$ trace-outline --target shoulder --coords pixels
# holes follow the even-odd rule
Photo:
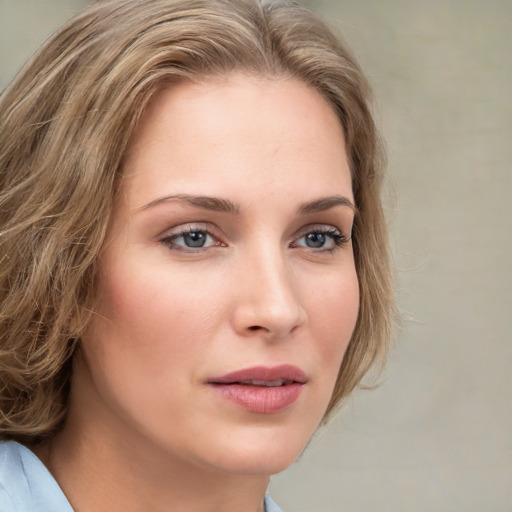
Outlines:
[[[0,441],[0,512],[73,512],[71,507],[55,480],[34,453],[21,444],[11,441]]]
[[[283,512],[281,509],[273,499],[267,494],[265,497],[264,501],[265,507],[265,512]]]

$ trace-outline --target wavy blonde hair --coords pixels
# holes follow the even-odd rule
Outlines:
[[[317,17],[303,7],[287,2],[248,0],[107,0],[95,4],[65,24],[36,54],[0,98],[0,436],[24,442],[37,441],[53,434],[65,418],[72,358],[94,305],[97,259],[104,242],[127,143],[145,107],[156,92],[176,81],[223,75],[238,71],[271,77],[296,77],[316,89],[331,103],[343,127],[350,161],[357,212],[353,235],[355,259],[360,286],[360,308],[356,328],[343,361],[327,415],[340,400],[353,390],[370,367],[384,358],[392,331],[394,306],[386,228],[380,198],[383,154],[370,108],[370,90],[353,56]]]

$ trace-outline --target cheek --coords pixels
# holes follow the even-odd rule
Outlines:
[[[357,322],[359,307],[359,287],[356,273],[354,269],[336,279],[332,279],[329,286],[324,288],[321,293],[311,294],[310,298],[311,310],[315,313],[310,315],[310,323],[312,332],[316,333],[317,345],[320,352],[321,362],[330,375],[333,385],[336,378],[345,352],[349,343]]]
[[[155,375],[160,371],[167,373],[167,369],[178,360],[185,361],[198,358],[204,349],[202,341],[209,337],[215,327],[213,320],[220,317],[219,310],[221,304],[212,297],[218,297],[219,289],[218,283],[209,282],[194,273],[176,272],[170,273],[168,267],[159,265],[142,265],[126,260],[114,266],[109,266],[101,277],[100,300],[98,306],[98,314],[93,323],[94,331],[89,337],[96,347],[101,343],[104,347],[97,347],[101,352],[108,350],[111,358],[130,362]],[[119,361],[116,366],[121,367]]]
[[[218,316],[215,311],[216,302],[211,300],[211,294],[204,286],[197,288],[193,277],[174,273],[172,277],[159,266],[132,265],[128,259],[106,268],[101,277],[100,295],[97,310],[82,342],[84,355],[94,383],[93,387],[101,396],[100,402],[105,403],[123,418],[149,423],[168,424],[171,412],[182,412],[183,401],[197,377],[197,368],[201,368],[206,348],[205,340],[209,339],[212,328],[211,319]]]
[[[321,328],[325,331],[326,337],[330,339],[337,338],[340,340],[350,338],[357,319],[359,307],[359,287],[356,270],[351,268],[339,276],[335,275],[331,277],[326,285],[320,291],[311,293],[309,299],[311,309],[316,312],[310,318],[313,328]]]

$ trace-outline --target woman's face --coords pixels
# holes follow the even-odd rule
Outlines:
[[[358,312],[358,285],[350,236],[354,213],[350,173],[340,124],[330,105],[314,90],[297,80],[268,80],[235,75],[228,79],[180,84],[157,94],[146,111],[131,142],[125,160],[124,175],[109,232],[109,239],[100,258],[98,309],[82,341],[82,359],[76,367],[71,406],[80,409],[81,427],[111,446],[129,446],[157,452],[179,463],[230,473],[268,475],[286,468],[300,453],[324,415]]]

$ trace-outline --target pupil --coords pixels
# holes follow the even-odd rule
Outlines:
[[[311,233],[306,236],[306,244],[308,247],[317,248],[321,247],[325,244],[326,236],[325,234],[319,233]]]
[[[188,247],[203,247],[206,241],[206,234],[201,232],[191,232],[184,235],[183,236],[185,243]]]

